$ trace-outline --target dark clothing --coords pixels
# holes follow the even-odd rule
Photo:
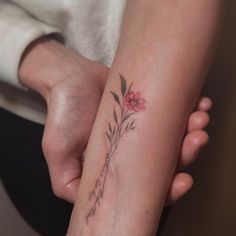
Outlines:
[[[47,236],[64,236],[66,233],[72,209],[72,205],[54,196],[51,188],[49,175],[46,163],[42,152],[41,143],[44,126],[24,119],[17,116],[2,109],[0,109],[0,176],[7,193],[17,209],[23,217],[40,235]],[[168,209],[165,209],[162,217],[158,235],[162,229],[166,220],[168,213]]]

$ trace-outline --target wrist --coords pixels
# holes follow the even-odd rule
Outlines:
[[[25,86],[41,94],[45,98],[47,97],[55,83],[57,82],[60,77],[62,68],[65,70],[66,64],[62,65],[64,59],[65,51],[64,53],[65,48],[61,43],[54,38],[49,36],[45,36],[36,40],[27,47],[22,57],[21,62],[19,68],[19,78],[21,83]]]
[[[106,79],[108,75],[109,69],[105,66],[100,63],[91,61],[83,57],[77,53],[70,49],[65,47],[65,46],[53,38],[52,38],[46,36],[39,39],[34,42],[26,49],[21,61],[19,69],[19,75],[21,83],[25,86],[41,94],[43,98],[47,101],[54,87],[63,86],[68,79],[77,77],[82,78],[88,76],[91,78],[97,78],[96,82],[100,85],[101,89],[105,86]]]

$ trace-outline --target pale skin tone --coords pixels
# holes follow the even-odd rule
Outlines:
[[[93,129],[89,141],[80,186],[67,236],[84,235],[118,236],[123,235],[148,236],[155,235],[161,214],[177,163],[182,140],[189,115],[195,106],[214,47],[221,6],[221,0],[175,1],[153,1],[130,0],[126,9],[120,41],[115,60],[112,66]],[[115,102],[111,95],[110,91],[120,92],[119,73],[124,76],[128,84],[134,83],[133,90],[140,93],[145,100],[145,108],[135,116],[135,129],[121,138],[114,157],[109,164],[104,192],[100,198],[95,211],[90,215],[91,209],[94,205],[94,200],[90,198],[101,172],[107,155],[110,151],[106,136],[108,120],[117,123],[114,113],[114,106]],[[118,120],[117,130],[121,126]],[[87,221],[88,213],[91,217]]]
[[[45,130],[43,140],[43,147],[45,156],[49,169],[54,193],[59,197],[71,202],[75,201],[77,191],[79,186],[82,168],[81,161],[81,157],[86,147],[87,143],[106,81],[110,69],[99,63],[87,60],[78,54],[67,48],[57,41],[51,38],[45,37],[38,40],[28,48],[23,57],[19,72],[22,83],[29,88],[38,92],[44,97],[48,107],[48,112]],[[188,125],[179,157],[179,164],[176,171],[184,169],[196,159],[199,152],[208,142],[208,135],[203,129],[207,126],[209,119],[207,112],[211,107],[212,103],[210,99],[206,97],[201,97],[196,105],[195,110],[189,117]],[[166,200],[166,204],[172,204],[184,195],[192,186],[193,182],[192,178],[188,173],[176,173],[169,190],[169,193]],[[84,111],[85,107],[89,112],[84,119]],[[85,92],[81,94],[81,88]],[[76,131],[71,133],[71,129]]]
[[[211,47],[212,37],[216,20],[215,12],[217,7],[211,2],[206,3],[202,0],[191,12],[187,6],[181,5],[182,11],[198,16],[201,11],[201,18],[208,18],[207,25],[199,21],[191,25],[188,20],[189,14],[183,14],[187,18],[182,19],[168,0],[164,3],[150,1],[144,7],[140,1],[130,4],[126,16],[120,46],[117,51],[116,59],[110,71],[99,63],[89,61],[76,54],[53,41],[36,44],[24,57],[19,72],[22,83],[26,86],[37,91],[45,98],[48,108],[48,115],[43,143],[45,155],[49,168],[54,190],[57,195],[71,201],[77,200],[68,235],[96,235],[96,231],[101,235],[138,235],[154,235],[164,203],[174,201],[183,195],[192,185],[192,178],[186,174],[177,174],[172,178],[180,152],[180,162],[182,167],[192,162],[200,148],[205,145],[208,139],[207,134],[202,130],[208,122],[206,111],[210,108],[211,102],[206,98],[202,100],[196,105],[197,98],[201,87]],[[87,225],[85,219],[91,204],[88,200],[88,196],[104,162],[104,154],[107,150],[104,132],[108,120],[112,118],[111,108],[113,104],[110,95],[110,90],[118,91],[119,83],[117,77],[121,72],[126,75],[127,83],[135,82],[135,89],[141,92],[147,102],[147,109],[137,116],[137,130],[122,142],[117,154],[118,158],[110,165],[106,190],[101,206],[92,220]],[[108,81],[88,147],[83,172],[82,182],[80,182],[81,168],[79,159],[86,146],[107,77]],[[187,118],[195,106],[199,108],[197,112],[191,114],[188,125],[188,132],[181,146],[183,136],[186,129]],[[138,20],[135,16],[135,12],[144,12],[143,8],[152,13],[147,16],[143,13]],[[174,23],[178,20],[183,20],[180,25],[184,28],[175,27]],[[163,14],[157,14],[150,9],[162,9]],[[144,24],[145,34],[139,30],[140,23]],[[150,42],[150,50],[142,42]],[[78,198],[75,193],[79,185],[79,191]],[[174,14],[165,15],[171,9]],[[176,31],[169,32],[174,26]],[[135,157],[135,162],[130,158],[123,157]],[[173,42],[172,32],[176,38]],[[169,22],[170,15],[174,18]],[[85,115],[85,111],[92,110]],[[168,11],[164,8],[168,5]],[[132,193],[134,197],[130,200]],[[162,4],[157,6],[152,4]],[[196,34],[198,38],[196,43]]]

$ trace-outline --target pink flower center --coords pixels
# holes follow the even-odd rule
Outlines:
[[[137,101],[135,100],[133,100],[129,103],[133,106],[136,106],[137,105]]]

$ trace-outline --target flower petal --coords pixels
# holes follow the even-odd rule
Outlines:
[[[146,100],[145,102],[145,99],[142,98],[138,100],[140,101],[137,103],[141,104],[145,104]]]
[[[137,104],[136,108],[140,111],[145,109],[145,105],[143,104]]]
[[[136,92],[135,94],[135,98],[133,99],[138,100],[139,100],[141,96],[141,93],[140,92]]]

